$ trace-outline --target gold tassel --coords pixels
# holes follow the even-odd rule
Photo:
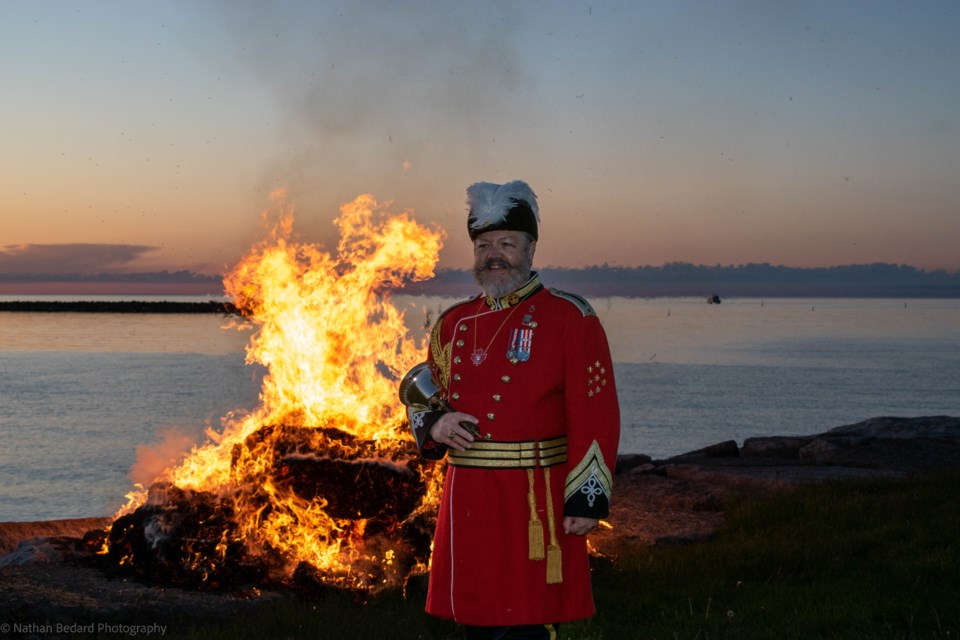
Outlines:
[[[536,503],[536,498],[534,488],[534,473],[533,469],[527,469],[529,490],[527,498],[530,511],[530,519],[528,523],[528,538],[529,554],[528,556],[530,560],[543,560],[545,556],[544,553],[544,538],[542,525],[537,514]]]
[[[544,540],[542,526],[539,521],[529,521],[528,526],[529,556],[530,560],[544,560]]]
[[[559,545],[552,544],[547,547],[546,559],[547,561],[547,575],[546,580],[547,584],[557,584],[562,583],[562,563],[561,550]]]
[[[547,549],[546,557],[547,563],[547,571],[546,580],[547,584],[557,584],[562,583],[562,563],[561,550],[556,535],[556,531],[550,479],[550,468],[545,466],[544,473],[546,488],[547,516],[548,529],[550,538],[550,543]]]

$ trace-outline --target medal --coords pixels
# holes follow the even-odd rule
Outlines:
[[[529,360],[531,355],[532,349],[533,329],[514,329],[511,334],[509,346],[506,356],[509,361],[513,364],[520,362],[525,362]]]
[[[512,361],[517,357],[517,346],[519,329],[513,329],[511,336],[507,353],[507,358]]]
[[[520,337],[517,357],[521,362],[525,362],[529,360],[531,355],[532,347],[533,329],[525,329],[520,331]]]

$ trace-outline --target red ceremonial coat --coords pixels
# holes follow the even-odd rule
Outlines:
[[[433,329],[429,357],[445,397],[454,408],[478,418],[479,443],[507,446],[566,437],[566,460],[552,466],[531,469],[460,466],[453,450],[447,467],[435,535],[426,610],[431,614],[469,625],[502,626],[563,622],[593,616],[594,609],[585,536],[563,534],[563,515],[603,518],[607,517],[619,436],[619,411],[610,353],[604,330],[590,305],[580,297],[544,288],[536,275],[519,291],[499,300],[477,297],[446,310]],[[528,534],[531,518],[549,548],[554,541],[559,548],[559,574],[548,580],[547,559],[533,559]],[[441,414],[424,410],[410,419],[419,440]],[[442,457],[446,448],[428,439],[421,449],[424,457]],[[532,482],[536,514],[533,519],[528,495]]]

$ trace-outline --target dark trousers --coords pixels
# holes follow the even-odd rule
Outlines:
[[[465,634],[466,640],[556,640],[559,624],[543,624],[539,625],[522,625],[506,627],[465,626]]]

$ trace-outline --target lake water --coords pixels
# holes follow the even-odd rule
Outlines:
[[[960,300],[770,299],[730,299],[717,306],[690,298],[610,299],[592,301],[606,328],[613,352],[622,414],[621,451],[665,457],[719,442],[768,435],[807,435],[876,416],[960,415]],[[163,451],[183,451],[228,412],[256,407],[262,370],[243,364],[247,333],[222,328],[229,320],[213,315],[75,314],[0,313],[0,522],[107,515],[116,511],[137,474],[162,458]],[[413,332],[422,332],[426,317],[451,303],[451,299],[398,297]]]

